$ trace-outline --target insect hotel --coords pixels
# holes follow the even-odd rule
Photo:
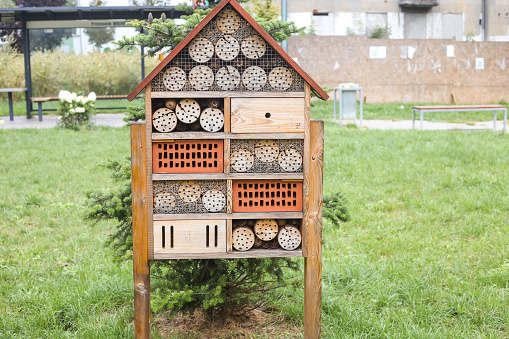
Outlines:
[[[135,331],[138,338],[148,338],[150,334],[150,301],[149,260],[282,257],[305,257],[305,338],[320,338],[321,300],[321,238],[323,122],[310,121],[310,103],[311,93],[324,100],[329,97],[235,0],[223,0],[200,23],[129,95],[129,101],[145,89],[146,122],[131,125],[133,200],[133,228],[135,295]]]

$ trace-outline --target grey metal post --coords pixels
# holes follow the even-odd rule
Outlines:
[[[363,112],[363,91],[361,87],[360,89],[360,128],[362,128]]]
[[[336,108],[337,102],[337,97],[336,99],[337,94],[337,90],[335,88],[334,90],[334,122],[336,122],[336,116],[337,106]]]
[[[32,95],[31,70],[30,55],[29,30],[27,28],[26,21],[23,21],[22,25],[23,37],[23,49],[24,59],[25,87],[27,88],[25,102],[26,100],[27,119],[31,119],[32,103],[30,99]]]
[[[9,113],[10,121],[13,121],[13,101],[12,92],[8,92],[8,97],[9,109]]]
[[[286,22],[287,20],[287,0],[281,0],[281,17],[282,21]],[[285,52],[288,52],[288,40],[283,40],[285,41],[282,41],[281,45]]]

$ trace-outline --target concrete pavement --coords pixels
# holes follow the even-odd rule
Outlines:
[[[31,119],[27,119],[26,116],[15,116],[13,121],[10,121],[8,116],[6,117],[0,117],[0,120],[4,120],[4,125],[0,126],[1,129],[9,129],[32,128],[51,128],[56,127],[58,119],[57,115],[43,115],[43,121],[39,121],[37,115],[33,115]],[[111,114],[102,114],[95,114],[92,120],[96,125],[103,126],[118,127],[125,126],[126,123],[123,121],[124,115],[123,113]]]

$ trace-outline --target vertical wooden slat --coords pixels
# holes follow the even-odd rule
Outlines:
[[[148,210],[147,187],[147,161],[146,138],[146,130],[143,123],[133,123],[131,126],[131,155],[132,189],[133,258],[134,292],[135,334],[136,339],[146,339],[150,338],[150,271],[148,253]]]
[[[227,239],[226,240],[227,252],[231,252],[232,250],[232,219],[227,219],[226,222],[226,235]]]
[[[306,82],[305,87],[304,112],[304,138],[303,171],[304,176],[303,187],[303,207],[304,218],[305,220],[308,212],[307,206],[309,206],[309,185],[310,175],[309,171],[310,157],[310,106],[311,92],[310,87]],[[308,243],[307,238],[307,228],[303,227],[301,231],[302,233],[302,248],[304,258],[307,254],[307,247]],[[306,226],[306,223],[303,225]]]
[[[304,288],[304,338],[308,339],[321,338],[321,306],[322,284],[322,220],[323,190],[323,168],[324,126],[323,121],[311,121],[310,128],[310,153],[309,176],[309,201],[308,210],[305,216],[304,225],[306,230],[307,244],[307,256],[305,257]]]
[[[227,213],[232,213],[233,211],[233,182],[230,178],[228,181],[227,179]]]
[[[226,173],[230,173],[230,150],[231,144],[230,139],[225,139],[223,140],[224,146],[223,165],[223,172]]]
[[[224,101],[224,132],[227,133],[231,133],[231,98],[225,98]]]
[[[154,260],[154,247],[153,224],[153,198],[153,186],[152,175],[153,171],[152,154],[152,115],[151,82],[145,87],[145,108],[146,130],[146,139],[147,161],[147,195],[148,199],[147,203],[148,207],[148,239],[149,260]]]

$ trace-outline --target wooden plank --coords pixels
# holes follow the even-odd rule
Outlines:
[[[133,259],[134,293],[135,331],[136,338],[150,339],[150,270],[148,254],[148,226],[149,222],[148,213],[148,201],[147,184],[147,159],[145,127],[143,124],[137,124],[135,123],[131,125],[131,153],[132,187],[132,201],[133,209],[132,213],[133,235]]]
[[[227,251],[228,253],[232,251],[232,221],[233,220],[230,219],[226,220],[226,245]]]
[[[257,212],[255,213],[219,213],[185,214],[153,214],[153,221],[164,220],[189,220],[232,219],[299,219],[303,218],[303,212],[271,212],[269,213],[265,212],[261,213]]]
[[[231,99],[229,98],[225,98],[224,101],[224,132],[227,133],[231,133]]]
[[[148,245],[149,253],[149,260],[153,259],[153,224],[152,226],[153,220],[152,216],[153,210],[153,184],[152,179],[153,167],[152,158],[153,154],[151,137],[152,131],[152,111],[151,88],[150,82],[145,89],[145,106],[146,134],[147,166],[147,182],[148,210],[148,218],[149,222],[148,227],[148,237],[149,241]]]
[[[455,106],[449,105],[445,105],[447,106],[441,105],[443,106],[413,106],[412,109],[425,110],[443,110],[464,109],[488,109],[486,110],[493,109],[504,109],[507,107],[503,105],[453,105]]]
[[[312,121],[310,125],[310,143],[309,190],[309,204],[303,223],[306,230],[307,244],[307,252],[305,256],[304,289],[304,338],[321,338],[321,308],[322,286],[322,236],[323,170],[323,154],[324,138],[323,140],[324,126],[323,121]]]
[[[227,180],[227,213],[229,214],[233,213],[233,180]]]
[[[172,174],[153,173],[152,176],[152,180],[156,181],[169,180],[216,180],[241,179],[245,180],[254,179],[277,179],[281,180],[290,181],[297,180],[302,181],[304,177],[304,173],[202,173],[178,174],[170,173]]]
[[[298,250],[288,251],[281,249],[266,250],[262,249],[253,249],[244,252],[236,251],[234,250],[228,253],[219,253],[197,254],[155,254],[155,260],[180,259],[221,259],[244,258],[258,258],[281,257],[302,257],[302,250]]]
[[[309,178],[310,150],[310,106],[311,94],[309,85],[306,84],[305,89],[306,93],[306,97],[304,105],[304,119],[305,123],[304,136],[303,164],[304,179],[303,184],[303,206],[304,216],[306,219],[306,212],[308,212],[309,202]],[[304,256],[306,256],[307,252],[307,242],[306,229],[304,226],[301,231],[302,233],[302,245]]]
[[[208,91],[205,92],[201,91],[175,91],[173,92],[167,91],[163,92],[153,92],[152,97],[155,98],[244,98],[248,97],[269,98],[283,98],[287,97],[300,98],[304,98],[306,93],[302,92],[234,92]]]
[[[195,254],[226,253],[226,220],[174,220],[170,221],[158,221],[154,222],[153,230],[154,238],[154,256],[162,254]]]
[[[247,133],[239,134],[216,133],[202,132],[176,132],[172,133],[152,133],[152,140],[164,141],[186,139],[256,139],[291,139],[293,140],[304,139],[304,133],[261,133],[251,134]]]
[[[300,98],[232,98],[231,103],[232,114],[231,119],[231,128],[233,133],[300,133],[304,132],[304,125],[305,125],[303,108],[304,100]]]
[[[231,143],[229,139],[225,139],[224,142],[223,164],[223,173],[224,175],[228,175],[230,172],[230,149]]]

